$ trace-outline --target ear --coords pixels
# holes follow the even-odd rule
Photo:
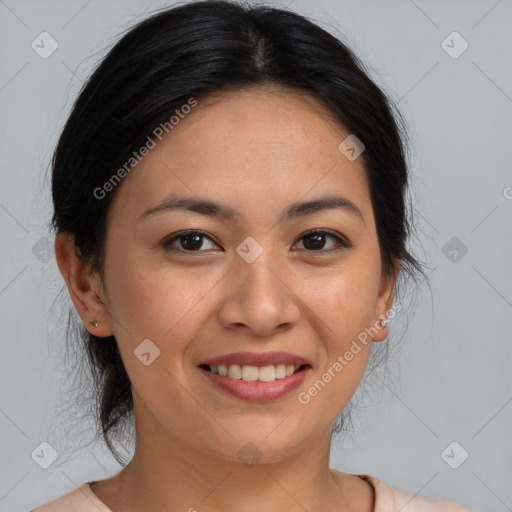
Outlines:
[[[379,319],[387,319],[387,315],[393,304],[395,283],[400,269],[400,260],[395,260],[393,271],[391,275],[382,277],[378,295],[377,298],[375,312],[375,328],[379,331],[372,336],[372,340],[376,342],[386,339],[388,332],[387,322],[383,327],[379,322]]]
[[[55,240],[55,254],[58,267],[66,283],[72,301],[83,322],[84,326],[90,333],[100,337],[107,337],[113,335],[112,322],[107,307],[101,279],[97,273],[93,273],[89,264],[78,257],[73,235],[65,232],[59,232]],[[99,325],[95,328],[90,321],[98,321]]]

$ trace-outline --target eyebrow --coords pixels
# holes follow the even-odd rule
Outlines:
[[[160,204],[149,208],[142,213],[139,218],[141,220],[162,212],[181,210],[195,212],[213,218],[232,220],[239,217],[239,213],[234,209],[226,205],[206,199],[199,199],[191,197],[172,196],[166,199]],[[353,202],[346,198],[335,195],[325,195],[312,200],[293,203],[286,208],[278,221],[285,221],[327,210],[340,209],[351,215],[360,217],[365,225],[365,222],[361,211]]]

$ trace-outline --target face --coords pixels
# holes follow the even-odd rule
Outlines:
[[[331,121],[325,110],[313,98],[276,89],[260,88],[198,99],[198,105],[153,148],[119,186],[109,211],[103,289],[105,312],[101,329],[111,328],[115,336],[132,385],[137,426],[165,444],[177,443],[216,458],[237,460],[239,450],[250,442],[258,448],[262,461],[275,461],[329,434],[333,422],[350,399],[362,378],[370,350],[371,336],[348,361],[345,356],[360,333],[372,326],[391,307],[393,282],[383,278],[375,224],[362,157],[350,161],[337,147],[349,135]],[[328,196],[339,196],[354,208],[332,205],[328,208],[289,208],[296,203],[310,202]],[[219,208],[188,210],[170,202],[182,197],[217,203]],[[283,379],[283,372],[294,363],[301,369]],[[385,327],[372,337],[377,342],[385,337]],[[247,380],[237,380],[237,363]]]

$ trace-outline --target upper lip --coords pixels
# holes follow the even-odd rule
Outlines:
[[[204,365],[215,366],[222,365],[229,366],[233,364],[237,364],[243,366],[262,366],[283,364],[288,365],[310,365],[309,361],[303,358],[293,354],[285,352],[275,352],[258,353],[244,352],[232,353],[210,358],[200,362],[198,366]]]

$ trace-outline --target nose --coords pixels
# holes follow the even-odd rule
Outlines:
[[[269,251],[265,250],[254,262],[249,263],[241,258],[235,260],[234,267],[231,271],[224,285],[223,298],[217,310],[218,318],[223,327],[230,330],[236,330],[252,336],[271,336],[276,333],[290,329],[297,324],[300,318],[300,301],[293,289],[293,280],[290,272],[285,263],[278,264]]]

